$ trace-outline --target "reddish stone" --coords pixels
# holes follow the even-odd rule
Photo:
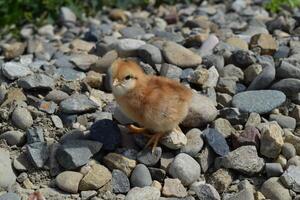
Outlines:
[[[241,146],[249,145],[253,145],[257,147],[258,149],[259,145],[260,139],[261,136],[259,131],[256,127],[250,126],[248,127],[246,127],[244,131],[238,136],[234,136],[233,139],[233,147],[236,148],[237,148]]]

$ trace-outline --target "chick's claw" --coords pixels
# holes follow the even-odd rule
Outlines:
[[[152,146],[152,153],[154,153],[155,148],[156,148],[159,141],[162,137],[163,137],[164,133],[155,133],[157,134],[153,134],[149,140],[146,145],[146,147],[150,147],[151,144]]]

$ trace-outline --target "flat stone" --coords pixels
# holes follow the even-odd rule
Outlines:
[[[208,184],[204,184],[199,182],[195,182],[195,183],[191,185],[190,189],[195,192],[199,200],[221,200],[221,198],[219,194],[215,188],[212,185]]]
[[[190,128],[195,128],[200,127],[207,124],[211,122],[216,118],[217,114],[217,110],[215,107],[213,102],[208,97],[194,93],[191,102],[189,109],[188,114],[182,123],[183,126]]]
[[[187,186],[191,184],[196,181],[199,177],[201,172],[200,165],[190,156],[184,153],[181,153],[177,155],[170,165],[168,171],[170,175],[174,178],[178,178],[182,183],[183,185]]]
[[[222,166],[229,169],[233,169],[245,174],[252,175],[261,172],[264,166],[264,160],[258,156],[255,146],[242,146],[233,151],[229,153],[224,157],[219,158],[218,157],[216,161],[219,166]]]
[[[88,71],[89,70],[91,65],[95,63],[98,59],[98,56],[93,55],[89,54],[76,54],[71,56],[70,61],[72,63],[78,68],[84,71]]]
[[[3,193],[0,197],[0,200],[21,200],[21,197],[15,193],[9,192],[4,194]]]
[[[90,191],[81,191],[80,194],[82,200],[87,200],[92,199],[92,198],[97,196],[97,192],[93,190],[88,190]]]
[[[158,163],[158,162],[160,159],[162,154],[162,150],[161,147],[156,147],[153,152],[150,148],[145,148],[137,154],[137,160],[141,163],[147,166],[153,166]]]
[[[275,177],[273,177],[264,182],[260,190],[265,197],[266,198],[274,200],[292,200],[292,197],[291,197],[288,189],[287,189],[280,183],[279,178]]]
[[[245,112],[249,112],[249,113],[253,112],[261,114],[264,114],[269,112],[278,107],[283,103],[285,102],[286,98],[284,94],[282,92],[273,90],[260,90],[258,91],[248,91],[240,93],[239,93],[233,97],[232,104],[235,107],[239,108],[240,111]]]
[[[213,149],[215,153],[221,156],[224,156],[228,154],[230,150],[229,151],[229,147],[223,135],[216,130],[216,129],[209,128],[204,131],[203,136],[207,142],[209,146]]]
[[[197,154],[202,148],[204,144],[203,140],[201,136],[202,134],[201,130],[195,128],[193,129],[192,129],[186,133],[187,140],[187,144],[183,147],[180,150],[181,153],[185,153],[193,157],[197,155]]]
[[[164,181],[164,185],[162,189],[162,194],[167,197],[176,197],[181,198],[186,197],[188,193],[187,192],[185,188],[181,183],[179,179],[174,179],[166,178]]]
[[[14,62],[6,62],[8,63],[4,63],[2,67],[2,72],[4,76],[10,80],[15,80],[19,78],[24,77],[32,73],[30,69],[29,68],[25,66],[20,63]]]
[[[270,121],[275,121],[283,128],[288,128],[292,130],[294,130],[296,127],[296,119],[293,118],[288,116],[281,115],[271,114],[269,118]]]
[[[78,193],[78,189],[79,185],[80,182],[83,177],[83,176],[81,173],[72,171],[65,171],[61,173],[56,177],[55,182],[57,186],[57,187],[66,192],[70,193],[74,193],[74,194]]]
[[[99,73],[106,73],[109,68],[113,62],[114,61],[118,58],[118,53],[114,50],[110,50],[112,51],[109,51],[102,57],[97,60],[95,64],[91,65],[91,70],[92,70]]]
[[[7,189],[13,185],[16,181],[16,177],[13,171],[11,164],[10,156],[8,151],[2,148],[0,148],[0,178],[1,176],[0,183],[0,187],[6,189]]]
[[[18,80],[18,85],[24,89],[29,89],[27,90],[35,89],[39,89],[52,90],[50,89],[54,88],[55,82],[54,84],[54,79],[46,75],[42,74],[34,74],[32,75],[28,75],[30,76],[23,77]]]
[[[45,164],[49,156],[49,153],[47,144],[44,142],[37,142],[29,144],[25,147],[27,147],[28,158],[29,158],[34,166],[38,168],[42,168]]]
[[[86,164],[93,155],[94,154],[100,151],[102,144],[98,142],[89,140],[70,140],[64,144],[59,147],[56,154],[56,158],[61,166],[62,166],[66,169],[75,169]]]
[[[138,27],[134,27],[134,26],[132,27],[127,27],[123,28],[120,32],[124,38],[139,39],[144,35],[146,34],[143,28]]]
[[[283,79],[277,82],[271,86],[271,89],[278,90],[282,91],[283,92],[288,96],[292,96],[293,94],[298,93],[300,92],[300,80],[298,79],[290,78],[286,78],[288,79]]]
[[[33,121],[32,117],[29,111],[25,108],[21,107],[18,107],[13,111],[12,116],[12,122],[19,128],[25,130],[33,125]]]
[[[151,174],[146,166],[142,164],[138,164],[132,172],[130,179],[131,185],[134,187],[141,187],[150,186],[152,182]]]
[[[68,94],[60,90],[54,90],[50,91],[45,97],[45,100],[50,101],[52,101],[56,103],[59,103],[64,100],[68,98],[69,96]]]
[[[238,37],[230,37],[232,38],[228,38],[226,41],[226,43],[234,47],[245,50],[248,50],[248,43],[244,40]]]
[[[81,51],[88,52],[94,48],[95,46],[95,44],[91,42],[88,42],[77,38],[70,43],[70,48],[71,48],[76,51]]]
[[[130,183],[128,178],[125,173],[117,169],[116,169],[112,171],[112,181],[111,181],[113,192],[117,194],[120,193],[124,194],[128,192],[130,189]]]
[[[60,129],[64,128],[63,122],[62,121],[60,117],[56,115],[51,115],[51,119],[53,123],[56,128],[60,128]]]
[[[55,71],[56,75],[55,73],[56,76],[60,77],[62,76],[64,80],[69,81],[77,80],[81,80],[85,78],[86,76],[84,72],[81,72],[76,70],[72,68],[64,67],[60,68],[59,68]]]
[[[127,158],[124,156],[120,154],[114,153],[110,153],[106,155],[103,160],[105,164],[110,170],[117,169],[118,169],[122,171],[128,176],[130,175],[132,171],[136,166],[136,161],[131,159]]]
[[[60,103],[60,108],[62,111],[63,112],[69,114],[75,114],[89,112],[94,111],[96,110],[98,106],[85,95],[81,94],[76,94],[71,96],[67,99],[66,99]]]
[[[104,166],[99,164],[93,164],[88,172],[81,180],[79,184],[79,190],[83,191],[92,190],[96,190],[100,188],[110,181],[112,179],[112,175],[110,171]]]
[[[213,34],[210,34],[207,39],[203,42],[200,49],[199,48],[199,52],[201,56],[205,56],[211,54],[213,50],[219,42],[219,40],[217,36]]]
[[[125,200],[139,200],[143,199],[152,200],[159,200],[160,195],[160,191],[157,188],[148,186],[143,188],[136,187],[132,188],[127,194],[125,198]]]
[[[280,180],[285,187],[291,189],[295,192],[300,192],[300,166],[296,166],[293,165],[289,166],[287,170],[284,172],[280,178]]]
[[[11,146],[15,145],[20,146],[24,144],[25,142],[25,134],[23,132],[17,131],[7,131],[5,132],[0,135],[0,139],[4,139],[7,143],[7,144]]]
[[[103,145],[103,149],[105,150],[112,151],[114,150],[120,145],[121,141],[121,133],[119,128],[116,123],[111,120],[107,119],[102,119],[104,120],[99,120],[97,121],[91,126],[90,131],[90,135],[89,135],[91,139],[102,143]]]
[[[130,56],[134,56],[138,55],[138,49],[142,46],[146,44],[145,42],[141,40],[131,39],[121,39],[116,42],[112,44],[112,45],[118,53],[119,56],[123,56],[125,57]]]
[[[180,67],[184,68],[197,66],[197,65],[201,64],[202,60],[201,56],[194,53],[188,49],[176,43],[172,42],[166,42],[163,44],[163,48],[162,51],[164,56],[168,63],[173,64]]]
[[[283,141],[282,134],[283,136],[283,131],[279,125],[275,122],[271,122],[267,123],[261,124],[260,130],[261,134],[260,149],[260,153],[265,156],[269,158],[276,158],[279,154],[284,143]]]

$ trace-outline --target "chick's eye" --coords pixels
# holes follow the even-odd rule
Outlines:
[[[125,80],[128,80],[132,78],[132,76],[131,75],[127,75],[125,78]]]

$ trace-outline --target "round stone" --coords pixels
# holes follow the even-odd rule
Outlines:
[[[234,107],[239,108],[240,111],[249,113],[253,112],[261,114],[264,114],[269,112],[281,105],[281,104],[285,102],[286,98],[286,97],[282,92],[273,90],[259,90],[257,91],[248,91],[240,93],[239,93],[233,97],[232,104]]]
[[[29,111],[25,108],[21,107],[17,107],[13,112],[12,116],[12,120],[15,125],[19,128],[24,130],[32,126],[33,122],[32,116],[31,115]]]
[[[284,143],[282,147],[282,151],[281,149],[283,155],[284,155],[286,159],[289,159],[295,156],[296,156],[296,150],[294,146],[295,145],[293,145],[289,143]]]
[[[112,171],[112,181],[111,181],[113,192],[117,194],[120,193],[127,193],[130,189],[130,183],[128,178],[125,173],[117,169],[116,169]]]
[[[83,176],[81,173],[72,171],[65,171],[63,172],[57,176],[55,180],[56,182],[57,187],[66,192],[72,193],[76,193],[78,192],[78,188],[80,180],[84,177]]]
[[[144,149],[137,154],[137,160],[141,163],[145,164],[147,166],[152,166],[156,164],[160,159],[162,152],[162,151],[161,147],[156,147],[152,153],[152,150],[148,148],[146,148]]]
[[[134,170],[133,171],[130,178],[131,183],[133,187],[141,187],[150,186],[152,182],[151,174],[146,166],[142,164],[138,164]]]
[[[20,146],[25,143],[25,134],[23,132],[17,131],[7,131],[0,135],[0,139],[2,139],[6,140],[7,143],[12,146],[15,145]]]

